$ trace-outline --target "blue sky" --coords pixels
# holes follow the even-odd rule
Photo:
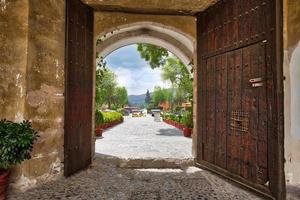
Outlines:
[[[146,93],[147,89],[154,91],[154,86],[168,87],[171,85],[168,83],[166,83],[161,80],[161,69],[151,69],[148,63],[141,58],[136,45],[129,45],[116,50],[110,54],[105,58],[108,68],[112,70],[117,76],[117,81],[120,86],[125,86],[127,89],[129,95],[136,94],[134,95],[142,94]]]

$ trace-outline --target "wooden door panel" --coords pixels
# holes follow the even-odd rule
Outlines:
[[[69,176],[82,169],[87,167],[91,162],[92,118],[93,84],[93,11],[86,5],[82,4],[80,0],[68,0],[66,5],[67,9],[66,26],[66,58],[65,109],[65,132],[64,155],[64,172],[65,176]]]
[[[283,160],[282,151],[281,154],[275,143],[282,140],[282,124],[278,124],[278,113],[282,113],[282,107],[278,106],[281,99],[275,88],[279,86],[282,90],[282,80],[279,80],[282,70],[277,58],[278,54],[277,45],[274,35],[279,33],[277,26],[279,22],[275,14],[275,10],[282,6],[279,0],[229,0],[221,1],[198,15],[198,48],[198,58],[200,77],[198,89],[201,105],[199,105],[201,115],[199,125],[200,135],[198,143],[201,148],[198,155],[198,163],[223,173],[239,181],[256,188],[268,195],[272,195],[278,198],[284,198]]]

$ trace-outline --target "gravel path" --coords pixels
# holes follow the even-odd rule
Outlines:
[[[184,137],[181,130],[178,129],[163,122],[155,122],[152,116],[148,116],[146,117],[142,117],[134,118],[125,116],[124,123],[105,131],[103,134],[103,138],[97,139],[95,151],[99,154],[103,154],[123,158],[192,158],[192,139]]]
[[[63,199],[80,200],[199,200],[240,200],[260,199],[257,196],[242,189],[233,184],[214,175],[208,172],[194,167],[190,167],[181,169],[127,169],[121,168],[98,159],[93,162],[93,166],[88,169],[70,177],[67,179],[62,177],[57,180],[43,184],[35,188],[30,189],[25,192],[10,191],[9,200],[36,200],[40,199],[45,200]]]

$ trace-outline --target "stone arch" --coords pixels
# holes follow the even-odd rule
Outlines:
[[[162,24],[150,22],[136,22],[138,23],[133,23],[119,26],[103,32],[96,37],[101,40],[96,47],[96,51],[100,56],[105,57],[110,53],[117,49],[131,44],[142,43],[146,43],[156,45],[164,48],[171,52],[179,58],[187,66],[193,61],[195,49],[195,39],[191,36],[176,29],[172,27],[166,26]]]
[[[300,106],[300,86],[299,88],[300,82],[300,78],[299,80],[300,74],[300,70],[299,66],[300,60],[300,42],[296,47],[292,54],[291,59],[290,66],[291,92],[291,135],[296,139],[300,139],[300,131],[299,133],[300,127],[300,112],[299,114]]]

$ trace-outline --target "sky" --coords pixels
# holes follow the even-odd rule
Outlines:
[[[141,58],[139,53],[137,50],[137,45],[129,45],[116,50],[107,56],[105,60],[107,63],[107,67],[115,73],[117,77],[117,81],[119,86],[125,86],[127,89],[129,95],[136,95],[145,94],[148,88],[151,93],[153,91],[155,86],[160,86],[166,88],[170,87],[170,83],[162,81],[161,76],[161,68],[152,69],[148,63],[143,59]]]

